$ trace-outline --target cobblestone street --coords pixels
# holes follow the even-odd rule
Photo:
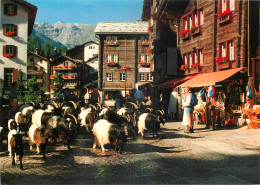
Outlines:
[[[30,152],[27,138],[25,138],[25,155],[23,159],[24,170],[20,170],[18,165],[12,167],[11,160],[8,155],[6,141],[2,144],[1,159],[1,184],[109,184],[193,184],[197,183],[204,184],[260,184],[260,129],[254,129],[248,130],[244,127],[234,129],[214,130],[204,129],[202,125],[195,125],[195,133],[191,134],[184,134],[183,129],[180,122],[168,122],[162,128],[160,134],[160,139],[154,139],[147,135],[142,139],[129,140],[125,147],[125,152],[121,155],[111,151],[104,153],[98,148],[94,150],[92,148],[93,140],[82,131],[77,139],[73,142],[71,152],[60,144],[54,145],[48,143],[47,150],[47,159],[43,160],[41,155],[36,155],[36,151]]]

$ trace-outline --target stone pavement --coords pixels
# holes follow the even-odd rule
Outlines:
[[[18,165],[12,167],[11,160],[8,156],[6,142],[5,140],[2,146],[0,154],[1,160],[1,184],[90,184],[260,184],[260,129],[255,129],[247,130],[246,127],[216,130],[204,129],[202,125],[195,125],[195,133],[191,134],[187,134],[183,132],[184,127],[178,122],[168,122],[161,128],[160,139],[152,138],[150,135],[134,140],[129,139],[125,147],[125,151],[122,155],[117,154],[113,151],[102,153],[100,149],[93,150],[92,147],[93,142],[90,136],[83,130],[72,145],[72,149],[70,152],[60,144],[55,145],[49,144],[47,148],[47,159],[43,160],[41,156],[29,151],[28,141],[25,137],[25,155],[23,159],[24,170],[20,170]]]

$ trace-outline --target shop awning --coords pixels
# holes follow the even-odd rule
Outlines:
[[[209,86],[214,85],[219,82],[223,81],[229,78],[239,72],[243,70],[245,68],[243,67],[239,68],[238,68],[226,70],[216,72],[212,72],[208,73],[199,74],[193,78],[187,81],[180,85],[182,87],[188,86],[191,87],[196,87]]]
[[[160,83],[159,88],[171,88],[175,87],[181,83],[185,82],[185,81],[189,80],[194,77],[198,75],[199,74],[191,74],[193,75],[188,75],[184,77],[180,78],[177,78],[161,84]]]

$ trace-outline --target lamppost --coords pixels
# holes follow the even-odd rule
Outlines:
[[[125,104],[126,102],[126,88],[127,74],[127,70],[124,66],[123,70],[124,68],[125,74]],[[121,37],[124,39],[125,39],[125,65],[126,67],[126,37],[124,36],[118,36],[117,39]]]

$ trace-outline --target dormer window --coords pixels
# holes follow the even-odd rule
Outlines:
[[[9,16],[13,16],[17,15],[17,5],[13,4],[5,4],[4,9],[4,14]]]

